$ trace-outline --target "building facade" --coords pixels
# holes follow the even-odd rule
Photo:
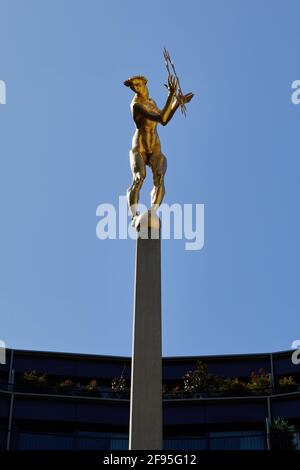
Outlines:
[[[107,450],[128,449],[130,366],[130,357],[117,357],[15,350],[6,350],[6,365],[0,365],[0,449],[92,449]],[[300,365],[293,365],[291,358],[291,351],[268,354],[232,355],[192,357],[171,357],[163,359],[163,419],[164,449],[169,450],[201,450],[230,449],[235,450],[266,449],[271,447],[270,427],[276,418],[283,418],[294,426],[293,441],[299,449],[300,411]]]

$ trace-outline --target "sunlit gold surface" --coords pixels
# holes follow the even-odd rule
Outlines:
[[[150,98],[147,85],[147,79],[142,76],[135,76],[130,78],[123,83],[130,88],[135,94],[131,104],[131,110],[136,129],[132,141],[132,147],[130,151],[130,164],[133,177],[133,181],[127,192],[128,204],[132,214],[133,220],[137,215],[137,206],[139,198],[139,193],[146,175],[146,165],[151,168],[153,176],[153,188],[151,194],[151,209],[155,212],[161,203],[165,194],[164,177],[167,167],[167,160],[161,150],[160,140],[157,131],[157,124],[167,125],[180,105],[184,105],[190,101],[194,95],[191,93],[184,95],[178,91],[178,80],[169,72],[168,83],[168,95],[164,107],[160,110],[157,106],[154,100]]]

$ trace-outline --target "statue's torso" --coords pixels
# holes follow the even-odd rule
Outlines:
[[[133,112],[133,118],[136,125],[136,130],[132,142],[132,151],[136,151],[141,154],[149,154],[156,153],[160,152],[160,142],[159,137],[157,131],[157,122],[151,120],[146,118],[140,113],[136,111]],[[160,111],[153,100],[149,98],[148,100],[139,101],[138,99],[134,99],[132,103],[132,110],[133,108],[133,104],[137,103],[141,104],[146,111],[156,113],[160,113]]]

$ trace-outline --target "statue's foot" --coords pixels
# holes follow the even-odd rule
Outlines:
[[[138,229],[139,223],[140,214],[138,213],[136,213],[133,217],[132,215],[131,223],[132,227],[136,228],[137,229]]]
[[[139,238],[151,238],[155,239],[159,238],[160,226],[160,221],[156,214],[149,210],[141,214],[135,215],[132,219],[132,225],[139,233]]]

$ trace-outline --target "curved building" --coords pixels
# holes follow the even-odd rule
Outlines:
[[[6,350],[6,364],[0,366],[0,449],[116,449],[128,449],[130,367],[131,361],[129,357],[119,357],[17,350]],[[295,445],[299,448],[300,413],[300,365],[294,365],[291,359],[292,351],[272,353],[192,357],[168,357],[163,359],[163,388],[164,448],[168,450],[267,449],[272,447],[272,424],[276,418],[283,418],[294,427],[293,437]]]

